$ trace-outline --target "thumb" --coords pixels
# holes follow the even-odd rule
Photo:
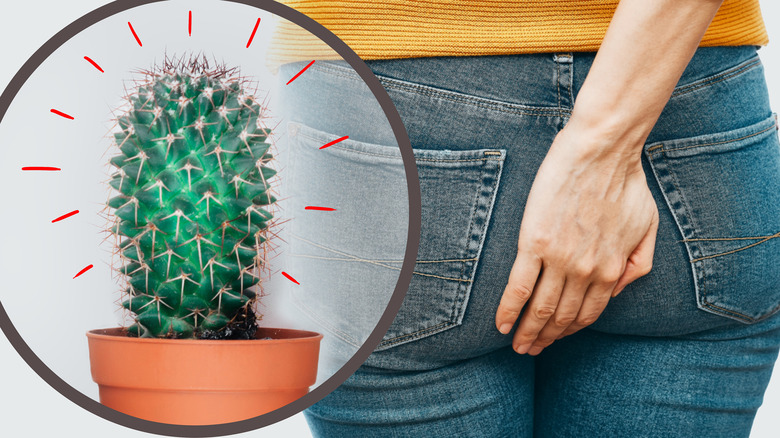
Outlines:
[[[623,274],[618,281],[611,296],[615,297],[629,284],[639,278],[647,274],[651,271],[659,220],[657,209],[656,209],[653,219],[647,232],[629,257]]]
[[[498,307],[496,314],[496,326],[502,334],[508,334],[518,317],[522,309],[531,296],[540,273],[542,265],[541,259],[538,257],[520,250],[511,269],[508,281]]]

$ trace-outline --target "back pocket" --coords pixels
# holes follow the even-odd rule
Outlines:
[[[330,333],[353,346],[359,347],[375,327],[395,288],[405,252],[409,221],[407,186],[403,163],[398,146],[381,145],[345,139],[323,149],[318,148],[342,137],[340,133],[327,133],[296,122],[288,122],[288,130],[292,159],[288,170],[290,207],[294,213],[290,224],[292,261],[302,273],[301,286],[294,289],[293,300],[300,309]],[[421,242],[411,284],[400,311],[377,349],[382,350],[443,331],[461,323],[496,195],[506,151],[499,149],[452,150],[414,149],[422,196],[422,219]],[[302,212],[308,204],[336,208],[331,212]]]
[[[688,252],[695,282],[697,304],[700,309],[745,323],[754,323],[780,311],[780,146],[777,133],[776,114],[758,123],[726,132],[648,144],[644,151],[681,233]]]

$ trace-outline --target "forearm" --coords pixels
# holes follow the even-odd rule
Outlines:
[[[614,155],[638,163],[642,146],[661,113],[679,79],[696,50],[708,26],[723,0],[621,0],[597,55],[578,95],[568,126],[589,140],[581,146],[589,153]]]

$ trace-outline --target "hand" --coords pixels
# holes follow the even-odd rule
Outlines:
[[[649,272],[651,268],[658,225],[658,210],[648,187],[637,150],[642,148],[617,148],[609,141],[597,139],[591,132],[573,127],[573,120],[557,136],[539,169],[529,194],[519,232],[518,253],[496,314],[496,327],[504,334],[509,333],[524,306],[527,306],[513,339],[513,347],[518,353],[535,355],[554,341],[593,323],[601,314],[611,297],[617,295],[626,285]]]

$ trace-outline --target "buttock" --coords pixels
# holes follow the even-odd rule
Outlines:
[[[499,57],[427,58],[367,62],[392,99],[411,139],[421,184],[422,214],[421,242],[412,280],[400,312],[367,363],[372,366],[395,369],[429,369],[484,354],[511,344],[511,336],[500,335],[494,326],[494,314],[516,253],[517,235],[526,199],[537,170],[557,132],[565,125],[593,55],[577,53]],[[762,67],[754,47],[700,49],[681,79],[642,152],[642,165],[661,216],[652,272],[634,282],[612,301],[592,329],[606,332],[660,336],[680,335],[730,325],[752,324],[777,312],[780,302],[780,243],[780,154],[775,119],[769,107]],[[291,100],[315,97],[323,102],[344,102],[342,110],[325,114],[306,108],[290,119],[293,148],[307,151],[349,133],[350,138],[317,154],[307,152],[291,158],[289,171],[300,192],[343,205],[347,215],[294,225],[293,253],[314,282],[332,292],[299,289],[297,301],[347,352],[364,342],[366,330],[374,325],[397,280],[408,224],[406,185],[402,161],[390,127],[376,106],[349,103],[374,98],[344,61],[317,61],[310,70],[311,92],[289,91]],[[295,64],[283,68],[298,71]],[[481,72],[493,74],[489,81]]]
[[[761,59],[756,54],[740,62],[724,62],[722,69],[677,87],[643,150],[643,165],[661,216],[653,268],[650,274],[637,280],[611,301],[604,313],[592,328],[608,332],[653,335],[679,335],[724,326],[737,326],[761,321],[780,311],[780,215],[780,147],[776,114],[771,112]]]

